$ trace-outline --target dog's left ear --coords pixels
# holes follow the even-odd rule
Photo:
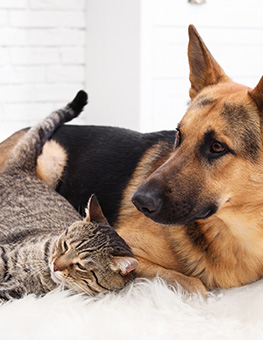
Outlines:
[[[192,100],[204,87],[216,84],[220,82],[227,82],[232,81],[225,73],[213,57],[204,43],[202,39],[193,25],[190,25],[188,29],[189,35],[188,55],[190,70],[190,76],[191,88],[189,93]]]
[[[263,78],[262,76],[259,82],[256,87],[252,90],[248,92],[248,93],[257,106],[259,110],[259,111],[263,113]]]

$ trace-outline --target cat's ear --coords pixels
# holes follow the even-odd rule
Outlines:
[[[86,216],[84,220],[88,222],[99,223],[107,223],[108,225],[108,222],[103,213],[99,203],[95,195],[93,193],[90,198],[88,204],[88,208],[84,211],[86,212]]]
[[[131,257],[119,257],[113,256],[112,259],[116,271],[120,271],[120,274],[124,276],[125,276],[131,272],[132,271],[136,269],[139,263],[135,258]]]

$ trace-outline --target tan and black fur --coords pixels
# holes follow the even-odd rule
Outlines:
[[[263,222],[262,218],[263,200],[262,190],[263,180],[262,116],[263,92],[263,78],[254,90],[233,82],[224,72],[211,55],[193,26],[189,26],[190,39],[188,52],[189,56],[191,89],[190,90],[191,103],[185,115],[179,124],[174,151],[169,159],[140,186],[133,197],[133,201],[139,210],[156,222],[167,226],[164,232],[176,259],[179,271],[188,276],[198,278],[209,290],[220,287],[227,288],[243,285],[259,279],[263,276]]]
[[[186,290],[203,292],[217,288],[229,288],[247,284],[263,277],[263,223],[262,219],[263,195],[263,151],[262,138],[263,78],[253,90],[234,82],[229,78],[211,55],[195,28],[191,25],[189,29],[189,47],[188,51],[191,87],[190,92],[191,102],[173,137],[171,131],[163,132],[161,138],[152,140],[146,148],[141,138],[136,139],[140,152],[125,180],[120,175],[114,183],[120,192],[117,213],[114,219],[114,227],[130,246],[139,262],[136,272],[138,276],[150,278],[159,275],[172,284],[180,283]],[[85,154],[80,157],[78,161],[72,163],[72,142],[66,143],[64,138],[55,135],[55,139],[67,153],[67,164],[57,189],[76,206],[82,206],[82,202],[77,201],[77,191],[81,191],[87,180],[84,175],[89,166],[88,159],[95,151],[87,145]],[[77,173],[82,173],[82,181],[76,181],[69,175],[72,169]],[[106,168],[108,163],[102,158],[97,162],[93,162],[97,170],[101,167]],[[116,145],[116,154],[121,153],[121,140]],[[103,131],[100,138],[110,141]],[[48,161],[47,157],[42,164],[43,170]],[[98,177],[99,184],[108,182]],[[98,144],[96,152],[103,152]],[[109,179],[114,170],[107,172]],[[74,180],[70,187],[70,178]],[[128,162],[125,167],[131,168]],[[125,135],[121,138],[125,141]],[[99,193],[103,196],[103,190]]]

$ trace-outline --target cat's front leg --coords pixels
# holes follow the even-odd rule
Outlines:
[[[3,303],[14,300],[15,299],[19,299],[23,297],[24,294],[25,296],[26,291],[20,287],[18,287],[16,282],[13,281],[15,280],[9,279],[11,280],[0,285],[0,303]]]

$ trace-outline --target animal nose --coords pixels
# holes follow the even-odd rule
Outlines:
[[[53,267],[54,271],[60,271],[60,270],[56,263],[54,261]]]
[[[160,211],[162,203],[162,200],[158,191],[152,190],[148,190],[146,191],[138,189],[132,198],[132,202],[136,207],[136,208],[147,216],[152,216],[156,214]]]

